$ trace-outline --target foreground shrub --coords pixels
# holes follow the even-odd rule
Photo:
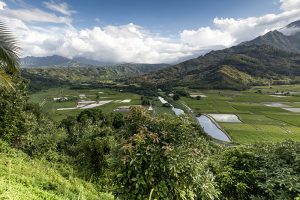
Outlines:
[[[114,198],[111,194],[99,192],[97,185],[81,179],[76,176],[76,172],[73,167],[67,164],[62,164],[49,162],[44,159],[33,159],[21,151],[10,147],[8,144],[0,140],[0,199],[27,200],[53,199],[58,200],[72,199],[105,200],[111,200]]]
[[[19,80],[15,80],[15,90],[11,91],[0,89],[0,139],[7,141],[11,145],[17,147],[22,147],[23,138],[32,133],[36,126],[36,120],[33,114],[25,111],[25,107],[27,100],[27,94],[25,90],[26,84]]]
[[[115,180],[116,187],[114,195],[120,199],[149,199],[150,196],[153,199],[213,199],[218,196],[218,192],[214,186],[214,179],[211,173],[203,169],[202,163],[205,157],[210,154],[213,149],[203,137],[201,132],[197,127],[193,125],[189,119],[174,118],[169,116],[165,116],[161,118],[152,118],[146,110],[142,110],[138,108],[132,108],[127,119],[125,127],[118,134],[119,141],[118,154],[116,162],[118,170]]]
[[[115,114],[103,114],[100,109],[83,110],[77,117],[69,117],[61,122],[61,126],[67,133],[67,138],[62,146],[65,152],[75,160],[76,165],[80,170],[80,175],[86,179],[97,182],[101,189],[110,190],[112,185],[112,173],[113,175],[112,161],[113,157],[112,152],[115,148],[116,144],[114,129],[118,129],[124,125],[123,115]]]
[[[210,167],[216,176],[216,180],[222,193],[222,199],[266,199],[270,200],[274,199],[295,199],[300,197],[300,143],[298,142],[287,141],[287,142],[275,144],[262,144],[251,146],[241,146],[227,149],[221,154],[210,159]]]

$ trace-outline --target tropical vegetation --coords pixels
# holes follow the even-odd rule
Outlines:
[[[205,199],[209,200],[218,199],[300,199],[300,143],[295,141],[287,141],[279,143],[260,143],[252,145],[224,145],[213,141],[205,135],[199,125],[195,123],[194,119],[187,115],[177,117],[166,114],[154,116],[147,109],[132,106],[128,114],[105,112],[101,109],[92,109],[82,110],[75,116],[71,116],[59,121],[53,121],[41,106],[28,102],[28,81],[17,73],[18,63],[18,48],[10,34],[2,24],[0,38],[0,45],[1,75],[2,85],[0,92],[0,199],[121,199],[183,199],[188,200]],[[135,85],[126,86],[127,90],[143,93],[142,101],[148,106],[152,96],[157,94],[157,90],[153,89],[152,85],[144,84],[146,89],[140,89]],[[250,62],[260,67],[264,66],[244,55],[228,57],[227,63],[245,63],[245,70]],[[285,54],[267,47],[261,51],[277,52],[279,56],[286,56],[286,62],[295,62],[288,59],[298,55]],[[179,99],[186,98],[189,94],[186,90],[178,89],[174,93]],[[245,53],[249,56],[254,49],[244,49]],[[231,73],[226,67],[225,72]],[[274,64],[274,69],[279,66]]]
[[[4,23],[0,21],[0,86],[8,89],[12,89],[13,87],[12,81],[10,75],[12,74],[16,74],[19,70],[19,59],[18,57],[20,52],[20,48],[18,47],[16,39],[8,28]]]

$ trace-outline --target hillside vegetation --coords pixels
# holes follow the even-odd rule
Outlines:
[[[255,45],[249,46],[241,45],[218,51],[213,51],[203,56],[190,60],[184,62],[168,68],[157,71],[136,79],[137,81],[150,83],[162,86],[167,84],[175,86],[187,86],[191,88],[212,88],[235,89],[245,89],[252,85],[283,84],[293,83],[299,80],[300,72],[300,54],[288,52],[266,45]]]
[[[213,51],[203,56],[183,62],[171,67],[143,76],[135,81],[152,83],[162,88],[166,85],[173,86],[186,86],[192,88],[207,88],[230,89],[242,90],[255,85],[290,84],[299,82],[300,66],[300,36],[299,27],[300,21],[296,21],[279,30],[271,31],[250,41],[244,42],[236,46],[222,50],[217,51]]]
[[[241,43],[241,45],[247,45],[245,46],[256,45],[269,45],[274,47],[285,51],[292,52],[300,53],[300,34],[299,30],[300,24],[300,20],[291,23],[285,27],[278,30],[271,31],[267,33],[264,35],[258,37],[253,40]]]
[[[58,67],[36,68],[31,68],[23,69],[23,75],[33,81],[40,78],[48,79],[52,79],[57,81],[68,82],[74,82],[78,83],[83,82],[91,82],[110,81],[122,78],[126,78],[134,76],[146,74],[153,71],[164,68],[168,66],[168,64],[133,64],[127,63],[129,64],[124,64],[102,67]]]
[[[49,199],[87,199],[91,200],[93,199],[112,200],[113,196],[112,195],[99,192],[97,186],[91,182],[85,181],[83,179],[76,177],[76,172],[72,166],[64,164],[56,164],[43,159],[33,159],[21,151],[12,148],[7,145],[8,144],[0,140],[0,186],[0,199],[28,200]]]
[[[288,141],[281,143],[262,144],[245,146],[244,145],[228,148],[213,142],[203,133],[201,128],[189,116],[175,117],[166,114],[154,117],[149,111],[134,106],[126,116],[120,113],[103,113],[101,109],[86,109],[74,116],[70,116],[57,123],[48,118],[48,114],[43,112],[39,106],[28,103],[26,84],[20,79],[15,79],[15,91],[9,92],[2,90],[0,94],[0,175],[0,194],[1,198],[28,199],[112,199],[112,193],[114,198],[122,200],[133,199],[143,200],[148,199],[207,199],[211,200],[218,199],[293,199],[298,200],[300,196],[300,173],[299,164],[300,146],[299,142]]]
[[[53,85],[70,84],[73,88],[56,88],[36,94],[35,101],[29,101],[28,81],[18,73],[17,67],[13,73],[14,62],[18,63],[17,56],[1,56],[0,68],[2,77],[8,77],[10,81],[2,82],[0,89],[0,199],[42,199],[159,200],[300,200],[300,155],[299,128],[298,113],[292,114],[278,107],[273,108],[262,104],[270,100],[278,105],[278,95],[287,99],[282,101],[292,104],[287,108],[299,109],[299,94],[294,86],[285,91],[281,88],[267,87],[273,93],[266,93],[266,88],[261,87],[251,91],[240,92],[229,90],[225,92],[213,90],[207,93],[182,87],[173,88],[167,91],[162,89],[174,86],[187,86],[191,88],[209,88],[244,89],[254,85],[294,83],[300,75],[300,54],[288,52],[266,45],[241,45],[205,55],[147,75],[144,74],[165,66],[159,65],[124,65],[111,68],[75,68],[25,69],[23,74],[37,84]],[[199,123],[195,119],[196,113],[216,113],[211,111],[240,114],[240,123],[221,124],[233,137],[233,142],[229,143],[214,140],[204,133]],[[50,109],[56,109],[62,106],[72,106],[81,99],[100,101],[109,97],[116,104],[120,104],[122,100],[131,105],[126,112],[110,112],[112,107],[80,107],[76,112],[61,118],[51,119]],[[189,113],[176,116],[154,111],[156,104],[171,112],[173,103]],[[115,83],[114,87],[99,91],[102,82],[109,82],[117,80],[124,83]],[[55,100],[55,105],[48,110],[43,108],[49,100]],[[159,100],[158,95],[165,97],[170,102]],[[130,80],[133,84],[125,85],[125,77]],[[147,109],[134,105],[142,103]],[[144,76],[132,78],[136,73]],[[245,134],[255,133],[247,139]],[[258,141],[259,137],[263,137],[265,132],[267,137]],[[143,96],[131,94],[140,92]],[[240,143],[234,143],[236,137]],[[79,86],[87,86],[86,90]],[[97,90],[91,90],[94,85]],[[148,110],[151,105],[152,111]]]

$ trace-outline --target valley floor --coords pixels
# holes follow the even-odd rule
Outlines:
[[[236,115],[239,120],[230,122],[222,121],[215,121],[220,125],[221,129],[227,133],[236,144],[246,144],[260,142],[278,142],[290,139],[300,142],[300,85],[286,85],[284,86],[275,86],[269,87],[265,86],[257,87],[244,91],[218,90],[190,90],[191,97],[181,97],[179,101],[174,102],[171,97],[166,96],[168,101],[170,100],[174,106],[183,109],[189,114],[188,108],[183,105],[189,106],[197,117],[203,114],[232,114],[230,116]],[[77,115],[83,109],[59,110],[61,108],[72,108],[76,107],[79,101],[98,101],[98,107],[106,113],[111,112],[118,108],[123,109],[130,106],[141,104],[141,95],[108,89],[74,90],[66,88],[54,88],[41,92],[35,93],[30,96],[30,101],[41,104],[45,108],[55,120],[59,121],[69,115]],[[169,107],[164,107],[157,97],[152,97],[151,101],[154,108],[154,114],[161,114],[166,113],[174,115],[174,112]],[[69,101],[60,102],[54,101],[53,98],[60,98],[63,97],[68,97]],[[201,96],[200,100],[195,99],[196,96]],[[107,103],[101,105],[102,101]]]
[[[201,93],[207,96],[198,100],[187,97],[181,98],[181,102],[187,104],[197,115],[204,114],[233,114],[237,115],[241,122],[217,122],[222,128],[233,140],[233,142],[243,144],[261,142],[278,142],[290,139],[297,141],[300,141],[300,113],[297,108],[300,108],[300,85],[292,86],[282,86],[262,87],[254,87],[250,90],[239,92],[240,91],[217,90],[193,91]],[[289,93],[285,95],[280,93]]]
[[[87,108],[97,107],[102,109],[104,113],[108,113],[119,107],[123,106],[138,105],[140,104],[140,96],[132,93],[128,93],[107,89],[92,89],[74,90],[66,87],[64,88],[53,88],[43,91],[35,93],[30,96],[30,101],[41,105],[45,111],[47,111],[54,120],[59,121],[63,119],[67,116],[75,116],[79,114],[83,109],[78,107],[76,110],[76,107],[81,103],[86,103]],[[67,98],[67,100],[58,101],[54,98]]]

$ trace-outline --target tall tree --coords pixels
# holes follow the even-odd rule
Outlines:
[[[12,82],[11,75],[18,73],[20,64],[19,61],[20,47],[18,46],[16,38],[6,25],[6,24],[0,21],[0,86],[1,88],[12,89],[14,88]]]

